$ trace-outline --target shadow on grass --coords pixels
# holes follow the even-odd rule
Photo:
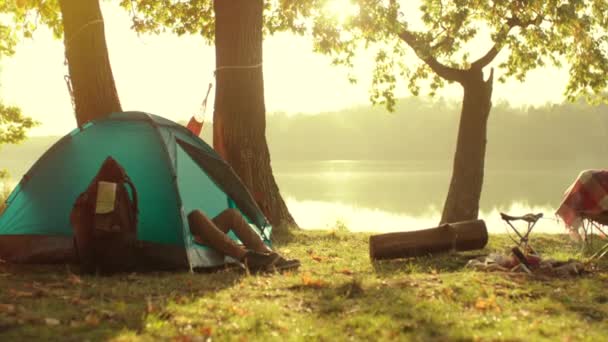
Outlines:
[[[184,303],[209,293],[233,286],[244,275],[234,270],[226,270],[202,275],[195,273],[175,273],[163,272],[139,274],[128,274],[108,276],[75,276],[68,266],[41,266],[0,264],[0,340],[60,340],[64,341],[105,340],[115,336],[120,330],[142,331],[148,316],[153,315],[160,316],[164,315],[166,306],[171,303]]]
[[[381,276],[389,276],[399,271],[405,271],[408,273],[429,273],[434,272],[449,273],[462,271],[465,267],[469,260],[487,255],[490,251],[482,250],[477,251],[465,252],[452,252],[413,258],[386,260],[376,260],[372,261],[372,265],[376,273]]]
[[[291,290],[296,291],[302,296],[304,305],[317,316],[318,321],[330,326],[336,331],[340,331],[348,335],[341,338],[345,340],[349,337],[365,340],[398,340],[403,338],[419,340],[450,340],[451,323],[443,322],[440,318],[440,308],[418,298],[415,291],[408,291],[407,289],[383,286],[365,286],[356,280],[351,280],[343,283],[328,287],[314,289],[309,287],[292,287]]]

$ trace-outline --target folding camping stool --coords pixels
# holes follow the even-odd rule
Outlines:
[[[502,219],[508,224],[519,238],[519,242],[516,240],[509,234],[509,236],[525,253],[530,252],[528,253],[536,254],[535,250],[529,245],[529,236],[532,230],[537,222],[543,215],[542,213],[535,214],[529,213],[522,216],[512,216],[501,212],[500,214]],[[525,233],[522,234],[511,222],[513,221],[523,221],[527,223],[527,227]]]

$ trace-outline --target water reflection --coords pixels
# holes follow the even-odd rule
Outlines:
[[[344,203],[313,201],[299,201],[288,197],[287,203],[293,216],[301,227],[307,229],[330,229],[340,225],[345,225],[349,230],[359,232],[383,232],[406,231],[436,227],[440,218],[440,210],[428,210],[420,215],[414,216],[402,213],[395,213],[378,209],[363,208]],[[520,203],[513,203],[503,211],[510,213],[520,214],[532,212],[536,213],[541,212],[546,216],[535,225],[534,232],[557,233],[566,233],[564,226],[553,217],[554,208],[548,207],[533,207]],[[490,233],[505,233],[510,228],[500,219],[499,210],[495,209],[480,212],[480,218],[484,220]],[[514,225],[521,231],[525,230],[525,225]]]
[[[389,231],[428,228],[437,224],[449,182],[451,167],[444,162],[323,161],[319,162],[277,162],[273,164],[277,181],[293,215],[303,228],[321,228],[333,226],[336,221],[341,221],[354,231]],[[504,232],[505,227],[499,216],[499,211],[518,215],[530,212],[543,212],[547,218],[537,224],[538,231],[563,232],[563,228],[554,219],[553,213],[560,202],[564,191],[582,169],[593,166],[570,162],[550,161],[525,161],[521,162],[487,162],[482,196],[480,217],[486,220],[491,232]]]

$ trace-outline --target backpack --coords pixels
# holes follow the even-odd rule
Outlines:
[[[80,194],[76,200],[70,215],[70,220],[74,233],[74,245],[82,273],[109,273],[134,271],[137,265],[137,225],[138,207],[137,192],[135,187],[122,166],[114,158],[108,157],[103,163],[97,174],[84,192]]]

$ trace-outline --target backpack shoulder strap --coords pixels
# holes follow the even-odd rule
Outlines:
[[[138,198],[137,191],[133,183],[128,175],[125,174],[124,181],[130,188],[131,192],[133,196],[133,205],[136,212],[139,212],[138,207]]]

